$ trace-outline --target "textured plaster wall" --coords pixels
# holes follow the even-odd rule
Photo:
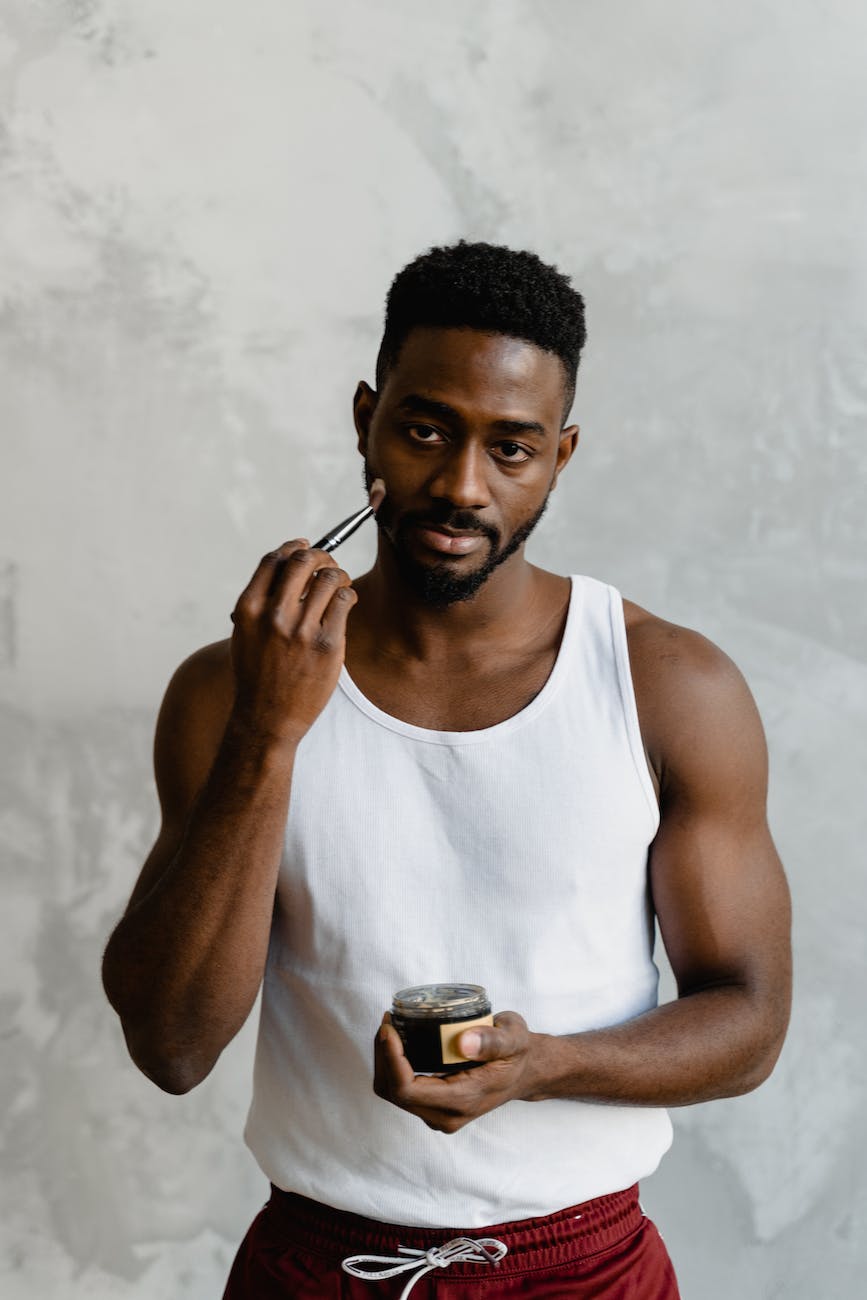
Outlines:
[[[584,440],[532,549],[538,563],[610,579],[636,600],[716,638],[746,670],[766,719],[774,768],[770,811],[796,901],[797,996],[790,1040],[773,1080],[752,1096],[678,1112],[676,1146],[646,1190],[691,1300],[819,1300],[856,1293],[867,1265],[865,1237],[864,777],[867,754],[867,634],[865,504],[867,139],[866,10],[850,0],[659,0],[657,4],[513,0],[289,3],[285,0],[0,0],[0,418],[3,458],[0,552],[0,702],[2,706],[2,1160],[0,1289],[7,1300],[206,1300],[217,1295],[235,1246],[263,1195],[263,1183],[241,1143],[253,1035],[248,1025],[203,1087],[183,1099],[164,1097],[132,1068],[98,983],[99,954],[156,828],[149,750],[156,706],[174,665],[196,646],[225,634],[233,600],[263,549],[349,512],[361,494],[349,412],[354,381],[371,376],[385,290],[396,268],[430,243],[468,236],[533,247],[572,275],[588,299],[590,339],[575,405]],[[369,560],[369,536],[342,552],[356,572]]]

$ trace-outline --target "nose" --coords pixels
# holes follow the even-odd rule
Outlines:
[[[490,496],[486,475],[486,454],[483,448],[468,443],[463,445],[452,445],[430,482],[429,489],[434,497],[447,500],[456,508],[469,509],[482,509],[490,504]]]

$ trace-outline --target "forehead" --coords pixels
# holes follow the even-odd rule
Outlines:
[[[560,427],[565,387],[565,372],[560,358],[525,340],[469,329],[420,327],[411,331],[388,375],[382,395],[390,402],[399,402],[405,393],[418,393],[439,398],[458,408],[475,409],[497,418],[534,420]]]

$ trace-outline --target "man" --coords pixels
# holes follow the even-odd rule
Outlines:
[[[648,614],[600,582],[548,573],[526,562],[523,547],[578,442],[578,426],[566,425],[584,333],[583,302],[562,275],[531,254],[464,242],[417,258],[392,284],[374,390],[360,382],[353,409],[367,483],[384,482],[375,566],[353,584],[332,557],[296,539],[265,556],[234,610],[232,640],[202,649],[178,669],[163,701],[154,750],[163,826],[105,955],[104,980],[136,1064],[166,1091],[185,1092],[206,1076],[265,986],[248,1141],[274,1189],[235,1260],[227,1297],[394,1295],[399,1286],[436,1296],[677,1297],[675,1277],[660,1238],[638,1207],[635,1183],[653,1171],[671,1140],[666,1108],[750,1091],[771,1073],[787,1027],[790,982],[788,889],[765,821],[766,749],[757,710],[736,667],[703,637]],[[396,989],[445,979],[485,984],[501,1011],[492,1027],[466,1030],[458,1046],[471,1068],[445,1077],[415,1076],[386,1010]],[[658,1008],[652,949],[654,912],[678,983],[678,999]],[[372,1086],[368,1039],[377,1023]]]

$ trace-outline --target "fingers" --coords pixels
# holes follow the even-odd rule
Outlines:
[[[414,1072],[405,1055],[401,1039],[391,1023],[390,1013],[387,1012],[377,1033],[374,1046],[374,1091],[386,1100],[391,1100],[396,1092],[410,1084],[415,1077]]]
[[[480,1115],[522,1094],[522,1084],[527,1062],[530,1033],[523,1018],[512,1011],[497,1015],[494,1026],[468,1030],[461,1037],[477,1036],[478,1042],[471,1040],[466,1045],[476,1053],[468,1058],[479,1061],[481,1067],[445,1076],[415,1075],[404,1053],[402,1043],[388,1016],[384,1018],[375,1042],[374,1090],[379,1096],[420,1119],[429,1127],[442,1133],[455,1133]]]
[[[374,1046],[374,1092],[381,1098],[414,1115],[430,1127],[440,1131],[456,1131],[465,1121],[457,1118],[457,1112],[446,1114],[447,1095],[443,1094],[447,1081],[437,1077],[416,1076],[405,1055],[402,1042],[387,1013],[377,1033]],[[452,1118],[458,1120],[452,1128]]]
[[[263,556],[249,583],[239,597],[232,615],[232,620],[235,624],[242,615],[257,616],[262,612],[276,576],[280,570],[281,562],[294,552],[309,550],[309,540],[301,538],[286,542],[274,551]]]
[[[337,587],[350,585],[350,578],[327,551],[317,551],[306,545],[292,550],[286,556],[277,551],[278,559],[277,566],[268,595],[269,604],[276,610],[280,610],[294,617],[299,614],[298,603],[313,601],[311,612],[315,611],[317,622]]]
[[[249,584],[239,598],[232,615],[232,623],[258,619],[268,608],[275,622],[287,633],[297,626],[305,625],[310,633],[318,637],[320,623],[336,592],[350,586],[351,579],[326,552],[312,549],[306,539],[296,539],[288,542],[263,557]],[[342,597],[331,613],[327,636],[341,636],[347,614],[355,602],[354,594],[349,599]]]
[[[346,625],[348,616],[358,599],[357,592],[350,586],[346,585],[338,588],[326,607],[321,623],[321,640],[324,645],[332,645],[343,641],[346,633]]]
[[[375,1054],[374,1090],[378,1096],[419,1119],[433,1130],[446,1133],[456,1132],[478,1114],[478,1090],[468,1083],[466,1075],[436,1076],[415,1075],[404,1055],[395,1030],[391,1028],[378,1037]]]
[[[234,709],[247,730],[258,731],[272,741],[296,745],[314,723],[335,689],[344,660],[346,619],[356,600],[348,575],[323,550],[311,548],[305,538],[288,542],[264,557],[234,609],[231,653],[235,684]]]
[[[331,627],[345,624],[345,618],[355,600],[355,594],[350,587],[351,579],[347,573],[333,564],[315,569],[301,598],[303,602],[298,625],[300,631],[309,635],[324,646],[331,640],[322,625],[327,611],[332,610]],[[290,616],[298,614],[298,602],[293,600],[291,591],[287,589],[285,596],[280,596],[280,607],[286,606],[286,611]],[[349,601],[342,593],[349,593]]]

